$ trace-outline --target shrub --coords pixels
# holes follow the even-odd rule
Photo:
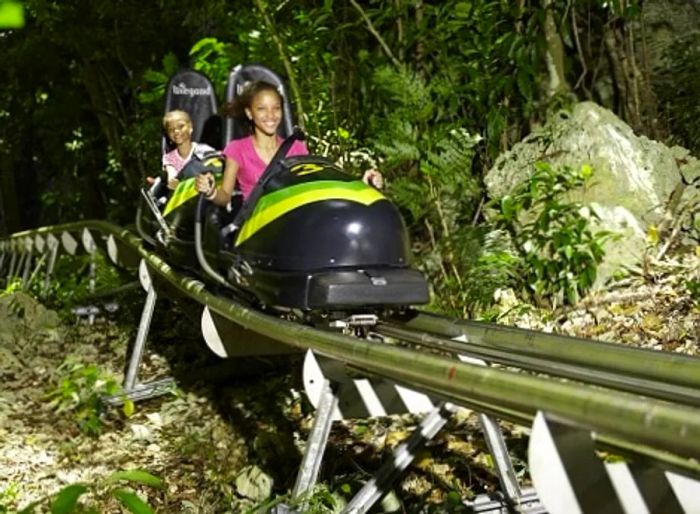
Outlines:
[[[579,202],[569,200],[566,194],[575,189],[585,187],[592,177],[592,169],[585,164],[578,172],[566,167],[556,171],[549,164],[539,162],[532,177],[512,192],[494,202],[497,212],[496,225],[509,233],[515,250],[520,258],[519,266],[520,289],[533,298],[537,304],[554,307],[566,303],[575,303],[595,283],[598,267],[604,256],[603,243],[613,235],[607,231],[593,231],[590,221],[598,217],[593,212]]]
[[[18,514],[33,514],[42,506],[49,505],[51,514],[94,513],[105,512],[99,508],[114,498],[129,512],[133,514],[151,514],[155,511],[130,488],[124,487],[123,482],[155,488],[163,488],[163,480],[143,470],[122,470],[113,473],[104,479],[91,483],[77,483],[66,486],[57,493],[43,498],[22,509]],[[89,495],[92,505],[81,505],[80,498]]]
[[[84,433],[91,436],[96,436],[101,433],[103,426],[102,416],[106,409],[105,397],[120,394],[122,389],[119,383],[112,377],[105,375],[96,365],[87,365],[68,359],[57,369],[64,374],[57,386],[47,394],[46,398],[50,400],[50,406],[60,413],[67,411],[73,413],[80,429]],[[125,399],[123,407],[124,414],[128,416],[133,413],[134,405],[131,400]]]

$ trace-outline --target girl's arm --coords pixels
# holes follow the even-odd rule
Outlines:
[[[210,173],[199,175],[196,179],[196,187],[197,191],[204,193],[209,200],[222,207],[227,205],[231,199],[235,184],[239,168],[238,162],[229,158],[226,158],[222,182],[220,187],[212,186],[213,178]]]

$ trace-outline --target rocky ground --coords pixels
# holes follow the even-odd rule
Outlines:
[[[219,361],[206,350],[186,307],[159,302],[141,376],[143,380],[172,374],[178,384],[166,395],[130,406],[105,408],[97,399],[121,382],[127,349],[134,338],[139,312],[138,295],[121,298],[121,309],[90,324],[63,312],[59,315],[21,292],[1,295],[0,301],[0,512],[14,512],[46,497],[34,512],[45,512],[58,491],[83,492],[68,485],[84,484],[81,512],[123,512],[120,501],[129,504],[130,493],[135,493],[157,513],[224,513],[267,512],[271,497],[281,497],[292,488],[313,413],[303,396],[299,359],[240,362]],[[587,297],[577,307],[546,314],[518,302],[506,291],[500,296],[504,323],[530,328],[696,355],[700,338],[700,255],[692,251],[645,266],[602,292]],[[495,488],[491,462],[472,415],[464,412],[453,420],[418,458],[380,511],[409,512],[459,512],[459,500]],[[322,472],[324,486],[319,489],[308,512],[330,512],[361,485],[393,447],[410,433],[416,419],[402,416],[383,419],[335,423]],[[527,480],[525,459],[526,431],[506,425],[505,430],[519,474]],[[119,470],[145,470],[149,475],[114,475]]]

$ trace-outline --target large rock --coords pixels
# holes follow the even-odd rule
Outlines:
[[[578,191],[572,194],[573,199],[589,204],[601,219],[601,227],[619,234],[620,239],[606,244],[606,259],[599,269],[599,283],[622,264],[633,265],[639,262],[647,247],[646,237],[649,227],[666,224],[680,205],[687,205],[688,192],[686,186],[700,175],[700,162],[679,146],[670,148],[660,143],[634,134],[631,128],[609,111],[590,101],[576,104],[571,113],[562,113],[498,158],[484,179],[491,198],[499,198],[511,192],[515,186],[527,180],[534,171],[534,163],[538,161],[548,162],[556,169],[566,165],[576,169],[587,163],[594,169],[593,185],[584,191]]]
[[[0,343],[14,341],[31,334],[38,338],[47,338],[54,341],[58,338],[57,334],[60,324],[60,319],[57,313],[46,308],[28,294],[20,291],[9,294],[0,294]]]

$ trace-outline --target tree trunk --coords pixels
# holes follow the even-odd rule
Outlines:
[[[565,77],[565,69],[564,62],[565,52],[563,43],[559,32],[554,14],[554,8],[552,0],[544,0],[545,13],[544,30],[547,47],[546,52],[546,61],[549,78],[549,82],[547,88],[547,96],[550,97],[570,91],[570,87]]]
[[[21,230],[21,224],[13,166],[9,157],[3,154],[0,160],[0,235],[9,234]]]
[[[638,54],[634,44],[636,39],[632,30],[623,20],[619,19],[608,24],[604,34],[604,40],[605,48],[610,64],[615,87],[618,97],[618,105],[620,116],[637,132],[642,133],[653,139],[663,139],[666,135],[659,124],[657,100],[652,88],[649,74],[643,71],[643,67],[639,65]]]
[[[99,124],[116,158],[120,162],[124,180],[128,190],[136,190],[138,186],[138,178],[129,172],[132,168],[125,163],[125,154],[121,140],[123,134],[124,118],[121,105],[116,95],[112,93],[111,86],[103,73],[100,69],[98,64],[90,63],[84,63],[81,70],[82,81],[90,99],[93,110],[97,116]]]
[[[424,79],[426,75],[425,70],[425,47],[423,39],[421,38],[415,42],[415,56],[416,68],[420,74]],[[417,0],[415,4],[415,24],[419,29],[422,27],[424,15],[424,9],[423,0]]]

